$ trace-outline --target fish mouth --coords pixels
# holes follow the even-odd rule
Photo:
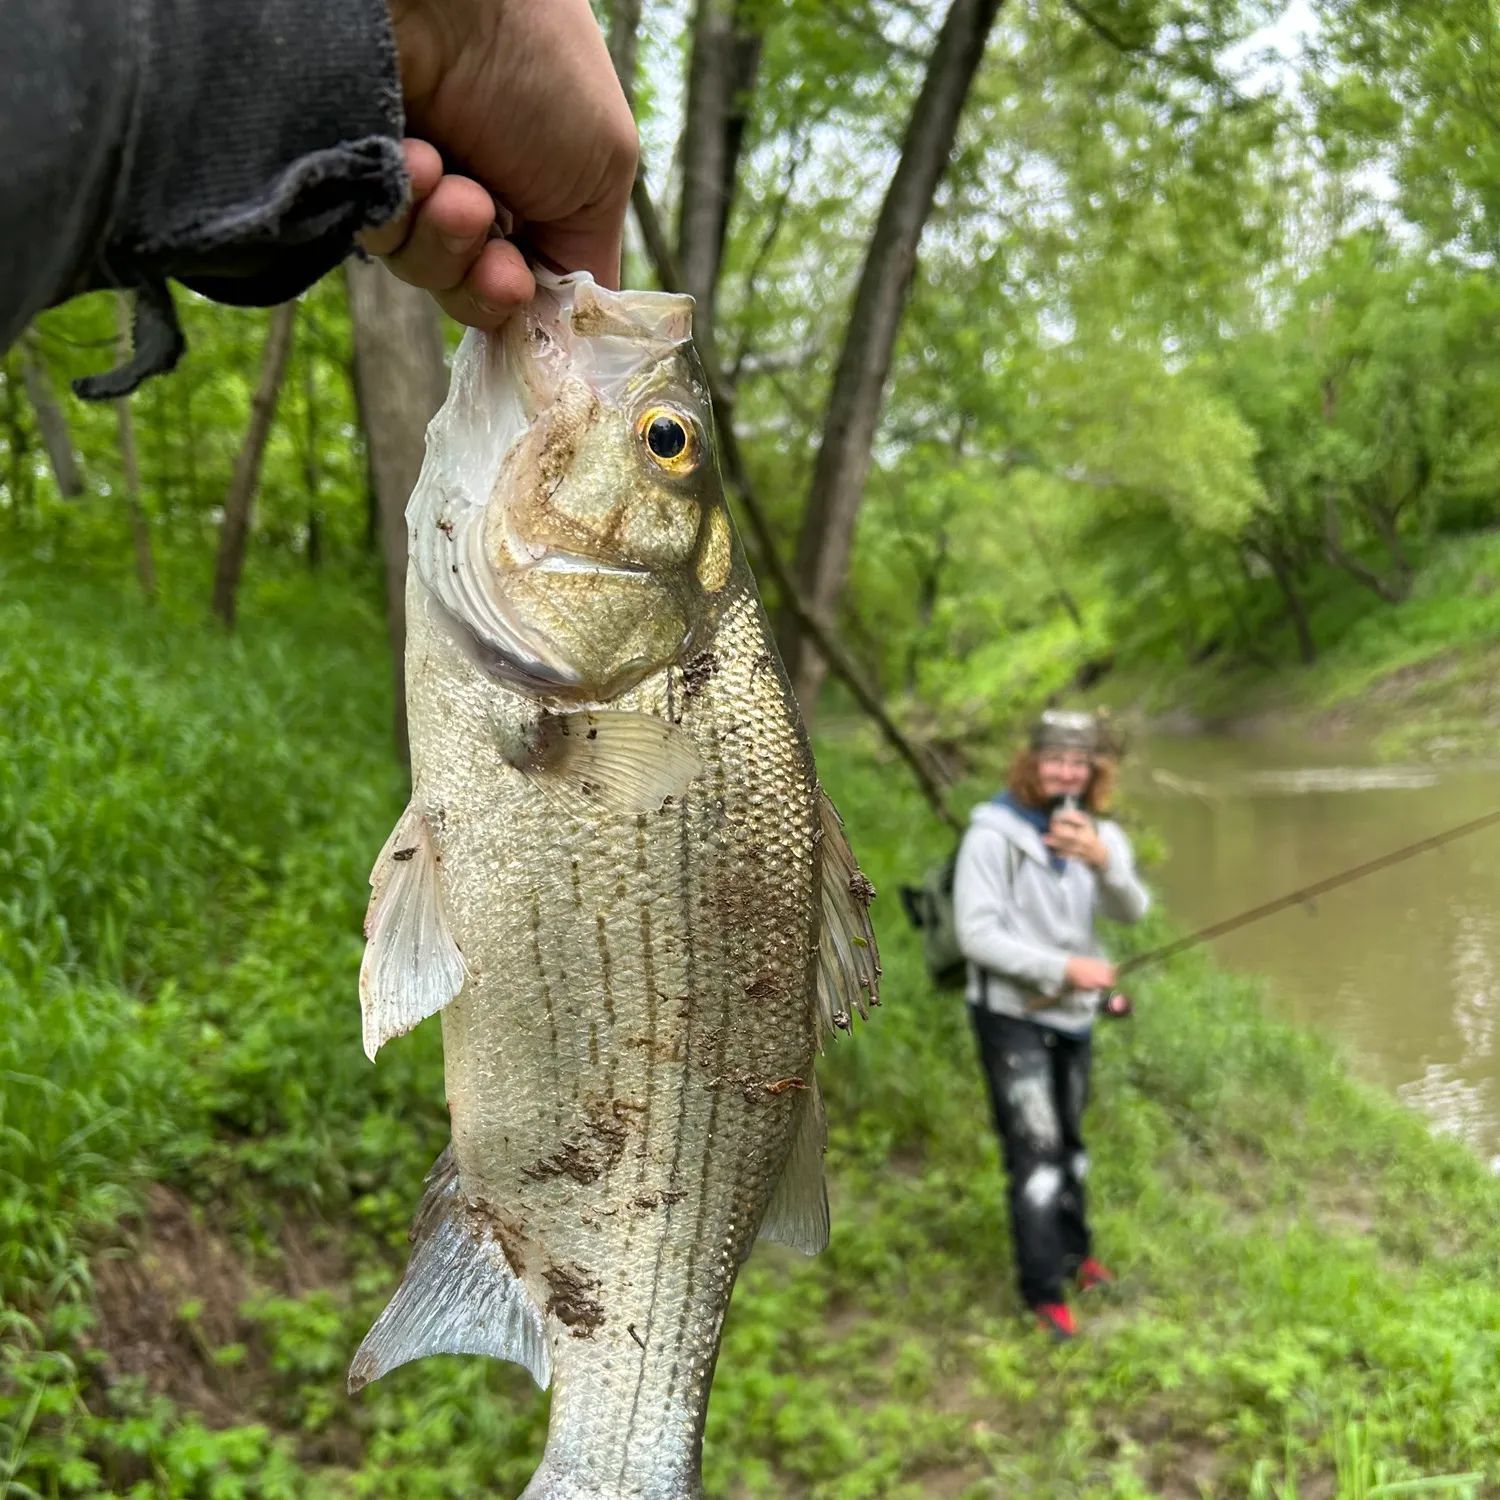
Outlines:
[[[639,578],[650,576],[654,570],[647,566],[607,562],[581,554],[556,551],[549,548],[545,555],[526,567],[526,571],[566,573],[593,573],[605,576]]]

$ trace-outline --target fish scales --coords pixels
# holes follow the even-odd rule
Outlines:
[[[698,1495],[703,1422],[724,1313],[739,1268],[761,1229],[812,1250],[826,1239],[821,1110],[812,1063],[822,1025],[865,999],[858,990],[819,1001],[830,870],[829,839],[843,841],[820,789],[801,718],[713,476],[685,509],[681,487],[609,483],[570,503],[565,486],[608,402],[574,393],[534,412],[481,500],[487,547],[518,548],[527,567],[545,550],[513,534],[516,514],[556,520],[540,501],[496,507],[526,489],[526,443],[567,526],[566,607],[584,615],[598,604],[604,664],[570,693],[555,660],[467,594],[464,520],[437,476],[435,516],[414,496],[406,639],[413,801],[376,864],[363,992],[368,1049],[440,1009],[452,1143],[430,1178],[406,1280],[356,1358],[352,1386],[422,1353],[471,1350],[519,1359],[554,1388],[545,1458],[525,1495],[533,1500],[687,1500]],[[707,457],[706,398],[677,339],[647,369],[648,389],[617,398],[645,441],[655,411],[694,427]],[[641,624],[642,571],[601,568],[592,594],[575,552],[595,520],[614,549],[623,535],[668,581]],[[873,995],[874,955],[858,884],[837,874],[868,969],[847,979]],[[481,346],[455,375],[456,402],[473,401],[498,356]],[[631,450],[612,431],[609,464],[619,470]],[[661,562],[675,555],[692,574],[686,588]],[[429,467],[442,448],[441,416],[429,441]]]
[[[496,735],[476,732],[502,713],[529,721],[538,709],[520,694],[499,694],[461,654],[432,640],[420,598],[413,599],[411,651],[424,663],[411,692],[415,792],[436,812],[452,929],[473,977],[442,1019],[453,1150],[463,1191],[482,1203],[505,1204],[507,1249],[530,1293],[571,1328],[555,1362],[552,1438],[598,1472],[623,1474],[676,1450],[680,1467],[696,1469],[696,1423],[681,1420],[705,1401],[729,1286],[754,1236],[789,1145],[795,1109],[814,1048],[811,981],[816,925],[816,780],[782,673],[767,667],[767,629],[755,599],[740,593],[710,648],[717,668],[697,692],[686,693],[679,668],[655,676],[618,705],[674,719],[692,736],[713,779],[707,796],[691,791],[655,815],[567,817],[500,758]]]

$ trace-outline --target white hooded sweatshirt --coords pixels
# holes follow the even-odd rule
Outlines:
[[[1074,991],[1064,979],[1069,956],[1103,956],[1093,929],[1096,913],[1127,924],[1139,921],[1149,907],[1149,894],[1136,874],[1130,840],[1114,821],[1098,819],[1096,829],[1110,857],[1104,870],[1097,873],[1077,859],[1068,859],[1058,874],[1038,829],[1005,804],[990,801],[975,808],[959,853],[954,886],[955,919],[958,942],[969,963],[967,994],[969,1003],[1000,1014],[1022,1017],[1073,1035],[1088,1031],[1102,999],[1099,991]]]

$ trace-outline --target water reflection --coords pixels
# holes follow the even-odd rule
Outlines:
[[[1218,941],[1214,951],[1227,964],[1267,976],[1271,1001],[1281,1015],[1337,1033],[1359,1070],[1426,1114],[1440,1132],[1456,1134],[1500,1167],[1500,1055],[1495,1047],[1500,973],[1500,828],[1493,828],[1390,868]],[[1491,767],[1441,773],[1429,767],[1361,767],[1336,749],[1266,740],[1204,738],[1151,741],[1131,769],[1134,791],[1169,843],[1169,859],[1155,877],[1178,922],[1193,927],[1233,914],[1500,807],[1500,773]]]

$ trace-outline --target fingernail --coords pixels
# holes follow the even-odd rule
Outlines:
[[[474,247],[480,237],[472,234],[465,236],[457,236],[443,235],[439,237],[444,248],[451,254],[460,254]]]

